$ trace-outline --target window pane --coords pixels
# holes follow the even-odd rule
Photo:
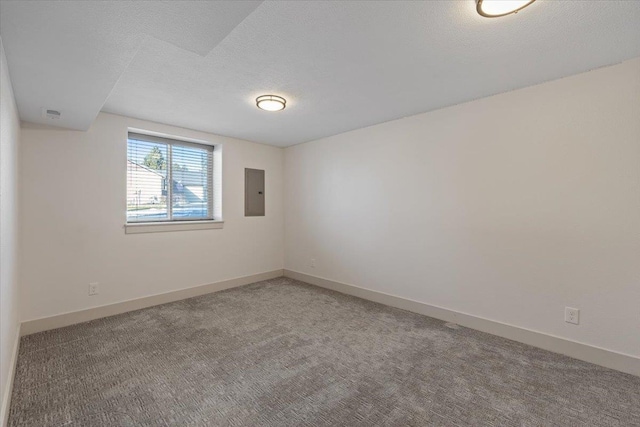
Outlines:
[[[168,148],[167,144],[128,139],[127,162],[127,221],[144,221],[167,220],[169,216],[167,202],[167,170]]]
[[[211,160],[210,151],[205,148],[199,148],[191,146],[172,145],[172,211],[173,219],[205,219],[211,217],[210,204]]]

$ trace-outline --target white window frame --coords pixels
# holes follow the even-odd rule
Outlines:
[[[127,211],[125,202],[125,233],[129,234],[210,229],[222,229],[224,224],[221,213],[221,196],[220,192],[221,188],[220,182],[221,174],[219,170],[221,165],[221,146],[212,144],[206,142],[187,139],[137,130],[129,129],[127,136],[127,151],[128,149],[128,140],[133,139],[163,144],[167,144],[167,208],[168,218],[153,220],[129,221],[126,216]],[[205,148],[209,153],[209,168],[207,172],[208,196],[208,211],[211,217],[190,219],[186,218],[173,219],[173,194],[172,171],[173,167],[172,150],[174,146]]]

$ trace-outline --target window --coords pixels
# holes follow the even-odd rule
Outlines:
[[[127,162],[127,223],[137,223],[213,220],[213,154],[214,150],[213,146],[129,132],[128,137]]]

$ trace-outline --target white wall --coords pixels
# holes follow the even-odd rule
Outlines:
[[[10,382],[11,362],[19,324],[18,280],[18,190],[18,145],[20,130],[20,125],[6,61],[4,49],[0,39],[0,408],[0,425],[2,423],[7,395]]]
[[[72,131],[24,124],[21,137],[22,241],[23,264],[21,269],[22,303],[22,320],[30,320],[117,302],[283,268],[283,149],[109,114],[101,113],[88,132]],[[223,144],[223,229],[139,234],[124,234],[126,195],[126,140],[128,127],[142,129]],[[244,213],[244,167],[266,169],[266,216],[245,218]],[[100,282],[100,295],[88,297],[89,282]]]
[[[21,319],[30,320],[276,269],[285,268],[355,285],[640,357],[640,134],[640,58],[622,64],[520,90],[323,139],[282,150],[278,148],[102,113],[87,133],[24,124],[21,136]],[[127,126],[224,144],[224,230],[124,235]],[[244,167],[267,169],[267,217],[247,218],[243,215]],[[16,141],[18,129],[4,124],[17,122],[14,107],[5,115],[5,71],[3,67],[3,199],[6,172],[15,168],[5,166],[5,140]],[[564,306],[581,308],[581,324],[577,326],[563,322]],[[15,304],[5,298],[3,263],[3,332],[7,305],[15,329]],[[88,297],[88,282],[100,281],[100,295]],[[3,201],[3,241],[5,245],[5,205]],[[316,268],[310,268],[309,259],[316,258]]]
[[[287,148],[285,152],[285,268],[390,294],[640,357],[640,59],[571,77]],[[581,324],[577,326],[563,322],[565,305],[581,309]],[[310,268],[310,258],[316,258],[316,268]]]

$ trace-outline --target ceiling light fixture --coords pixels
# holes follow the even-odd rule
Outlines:
[[[283,110],[286,106],[286,100],[282,97],[274,95],[263,95],[256,98],[256,103],[257,107],[263,110],[270,111],[278,111]]]
[[[476,0],[477,8],[477,12],[484,17],[499,17],[508,15],[517,12],[533,3],[536,0]]]

